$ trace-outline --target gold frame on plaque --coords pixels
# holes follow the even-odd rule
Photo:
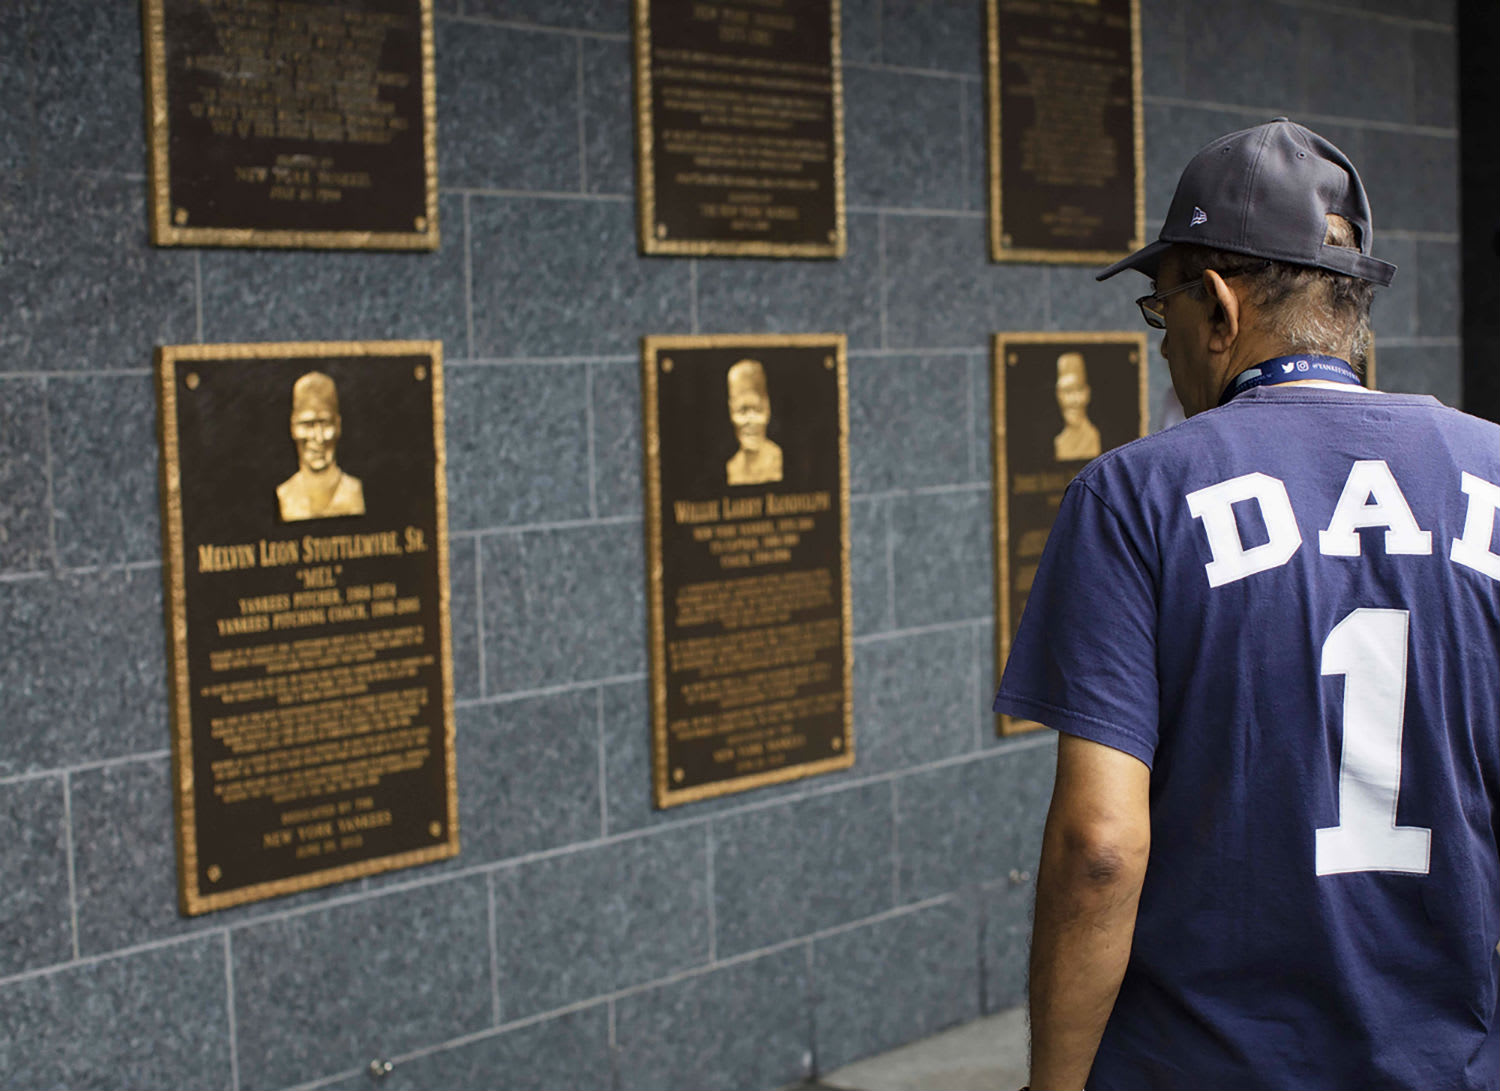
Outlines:
[[[368,341],[364,342],[281,342],[173,345],[157,347],[155,355],[158,398],[159,481],[161,490],[168,676],[179,901],[184,914],[194,915],[455,856],[459,850],[459,819],[457,791],[451,619],[442,345],[441,341]],[[197,890],[197,829],[193,790],[192,731],[188,668],[188,643],[181,471],[177,415],[177,363],[189,361],[428,355],[432,386],[436,516],[444,736],[448,760],[446,783],[447,834],[441,843],[425,848],[356,862],[214,894]]]
[[[655,141],[651,115],[652,89],[650,19],[650,0],[633,0],[633,52],[635,84],[638,231],[640,252],[646,255],[775,257],[780,258],[844,258],[847,248],[846,186],[844,124],[845,119],[841,51],[841,0],[830,0],[832,77],[835,238],[826,243],[777,243],[749,240],[730,241],[660,239],[656,237],[655,180],[652,157]]]
[[[813,776],[853,766],[855,753],[853,731],[853,630],[851,568],[847,339],[845,334],[747,334],[743,335],[649,335],[642,338],[642,397],[646,503],[645,510],[649,681],[652,742],[653,799],[659,809]],[[661,445],[657,399],[657,362],[661,352],[685,348],[823,347],[834,353],[838,377],[840,486],[839,493],[841,532],[839,568],[843,594],[842,605],[844,692],[843,741],[839,756],[673,791],[667,773],[667,694],[662,543]]]
[[[986,128],[989,186],[989,232],[991,261],[1036,262],[1059,264],[1109,264],[1124,257],[1145,245],[1145,157],[1142,89],[1142,48],[1140,0],[1130,0],[1132,39],[1132,109],[1135,168],[1134,187],[1134,226],[1131,244],[1123,250],[1083,250],[1016,248],[1005,246],[1001,199],[1002,193],[1000,75],[1000,50],[998,16],[999,0],[986,0],[987,14],[986,58],[987,117]]]
[[[142,13],[148,142],[150,236],[153,245],[277,248],[401,250],[436,250],[439,246],[434,27],[433,0],[419,0],[422,42],[425,203],[425,226],[410,232],[295,230],[248,228],[199,228],[174,224],[171,207],[165,25],[164,0],[141,0]]]
[[[1146,331],[1103,331],[998,333],[993,336],[991,359],[992,397],[992,442],[994,462],[995,596],[995,684],[1003,674],[1010,650],[1012,620],[1010,616],[1009,487],[1005,421],[1006,404],[1005,359],[1007,346],[1021,344],[1030,345],[1054,343],[1063,346],[1082,344],[1132,344],[1138,353],[1139,373],[1138,411],[1141,437],[1147,435],[1150,430],[1148,337]],[[1007,736],[1037,729],[1041,724],[998,713],[999,734]]]

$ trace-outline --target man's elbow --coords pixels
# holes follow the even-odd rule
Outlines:
[[[1149,851],[1149,830],[1118,824],[1069,825],[1055,832],[1057,836],[1051,839],[1054,851],[1048,854],[1054,867],[1055,877],[1080,890],[1113,893],[1138,889],[1144,877]]]

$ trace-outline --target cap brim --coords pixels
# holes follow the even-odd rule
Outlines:
[[[1154,279],[1157,273],[1161,259],[1174,243],[1164,240],[1157,240],[1096,274],[1096,280],[1102,281],[1128,269],[1135,269]]]

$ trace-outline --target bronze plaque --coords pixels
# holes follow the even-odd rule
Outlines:
[[[841,257],[846,249],[839,0],[634,0],[640,236],[643,254],[797,257]]]
[[[988,0],[988,70],[991,256],[993,260],[1096,263],[1112,262],[1141,247],[1144,239],[1144,171],[1139,0]]]
[[[194,914],[455,855],[458,849],[449,605],[441,344],[434,341],[167,346],[157,356],[180,901],[184,913]]]
[[[1103,452],[1148,434],[1147,336],[1144,332],[996,334],[992,360],[994,411],[997,681],[1002,673],[1045,543],[1067,485],[1083,466]],[[1040,726],[1002,714],[998,719],[1000,734],[1013,734]]]
[[[432,0],[142,0],[149,124],[152,242],[158,245],[397,249],[436,249],[438,244]]]
[[[648,600],[655,802],[662,808],[847,767],[852,764],[852,617],[849,584],[847,394],[844,335],[647,337],[643,342]]]

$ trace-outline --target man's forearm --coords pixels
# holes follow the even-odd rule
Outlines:
[[[1051,1091],[1081,1088],[1091,1067],[1103,1030],[1113,1007],[1129,957],[1144,865],[1113,852],[1097,852],[1069,847],[1065,837],[1049,829],[1039,870],[1030,967],[1031,1087]]]

